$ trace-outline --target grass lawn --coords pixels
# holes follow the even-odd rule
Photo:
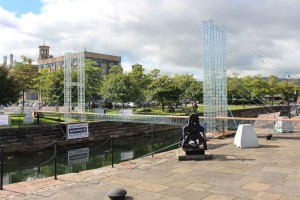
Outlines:
[[[132,109],[134,114],[149,115],[189,115],[192,109],[191,105],[186,107],[178,108],[175,109],[175,113],[167,112],[168,108],[166,107],[165,106],[165,111],[162,111],[160,107],[152,108],[143,108],[145,109],[139,108],[134,108]],[[20,115],[16,114],[12,114],[11,116],[10,114],[11,126],[9,126],[15,128],[21,126],[21,127],[26,126],[30,126],[35,125],[37,124],[37,120],[38,119],[34,118],[34,124],[23,124],[24,118],[24,114],[20,114]],[[47,116],[44,118],[40,118],[40,124],[54,124],[59,123],[64,121],[63,114],[60,118],[56,116]],[[234,105],[230,105],[229,108],[231,110],[237,110],[241,109],[256,108],[261,106],[254,106],[256,105],[250,106],[245,106],[245,107],[241,105],[236,106]],[[107,109],[106,112],[108,114],[119,114],[120,109]],[[204,108],[202,104],[198,104],[198,113],[203,113],[203,108]],[[75,118],[73,121],[76,122]]]
[[[25,115],[23,114],[17,115],[19,114],[11,114],[10,116],[11,124],[10,128],[11,127],[15,128],[21,126],[30,126],[35,125],[37,124],[37,120],[38,119],[34,118],[34,123],[32,124],[23,124],[24,119]],[[60,121],[58,117],[47,117],[45,118],[40,118],[40,124],[53,124],[58,123],[63,121],[63,118],[60,118]]]
[[[260,108],[263,106],[252,105],[248,106],[250,105],[245,106],[239,105],[238,106],[234,105],[229,105],[229,109],[232,110],[238,110],[245,109],[256,108]]]

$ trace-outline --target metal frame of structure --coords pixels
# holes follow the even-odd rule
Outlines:
[[[213,20],[202,21],[202,35],[203,55],[204,77],[203,95],[204,107],[204,121],[206,124],[206,131],[209,133],[214,133],[218,130],[223,128],[227,131],[228,123],[226,120],[221,122],[214,117],[227,117],[227,112],[228,108],[227,101],[227,78],[226,55],[226,34],[225,27],[221,25],[216,24]]]
[[[70,112],[70,116],[73,120],[77,120],[79,121],[83,118],[89,121],[109,121],[124,122],[141,123],[154,124],[158,124],[175,125],[184,126],[188,124],[188,116],[177,116],[155,115],[138,115],[110,114],[88,113],[80,113],[72,112],[71,114]],[[43,113],[44,116],[58,117],[63,113],[61,112],[48,112],[38,111],[38,113]],[[203,123],[203,119],[201,116],[199,119],[201,124]]]
[[[65,111],[64,118],[67,122],[71,121],[72,101],[72,88],[73,86],[77,86],[78,98],[77,106],[77,110],[80,114],[85,112],[85,81],[84,60],[84,53],[72,54],[68,52],[66,52],[64,58],[64,103]],[[72,62],[74,57],[78,58],[77,59],[77,65],[76,69],[78,73],[78,81],[76,82],[72,82],[72,66],[73,62]],[[84,116],[83,114],[81,119],[80,117],[80,121],[81,121],[85,120]]]
[[[64,106],[65,110],[64,119],[69,122],[71,120],[72,102],[71,94],[72,86],[72,72],[71,57],[71,53],[66,52],[64,58]]]

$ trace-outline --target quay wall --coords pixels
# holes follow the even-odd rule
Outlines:
[[[0,144],[5,146],[4,148],[5,152],[11,152],[31,150],[37,150],[42,148],[55,142],[59,145],[69,145],[73,144],[86,143],[90,142],[103,140],[107,139],[111,136],[120,137],[124,136],[128,136],[141,135],[153,132],[160,132],[177,130],[181,130],[182,127],[178,126],[171,125],[149,124],[140,123],[118,122],[103,121],[99,122],[89,122],[89,137],[85,138],[68,140],[66,134],[66,124],[46,125],[41,125],[31,126],[16,128],[0,128]]]

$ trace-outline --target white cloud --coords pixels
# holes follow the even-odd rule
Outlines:
[[[62,55],[65,51],[83,51],[85,45],[88,51],[117,55],[128,58],[128,62],[122,64],[126,71],[130,70],[133,63],[140,62],[149,71],[155,68],[160,68],[162,72],[170,74],[194,74],[199,79],[202,75],[201,21],[211,18],[226,26],[227,32],[227,53],[228,73],[237,72],[242,75],[259,73],[265,76],[272,74],[280,76],[286,71],[300,78],[299,66],[300,46],[300,18],[298,10],[300,2],[296,1],[270,0],[260,0],[244,1],[226,0],[206,1],[190,0],[186,1],[180,0],[129,0],[125,1],[109,0],[43,0],[43,6],[40,14],[26,13],[19,18],[14,14],[0,8],[0,25],[1,29],[0,46],[0,58],[12,52],[18,60],[22,54],[37,60],[38,56],[38,46],[42,44],[45,38],[47,45],[50,45],[50,53],[56,56]]]

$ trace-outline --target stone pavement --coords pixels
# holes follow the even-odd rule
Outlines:
[[[108,200],[107,193],[111,188],[118,186],[124,188],[128,192],[126,200],[154,200],[158,199],[163,200],[174,200],[203,199],[207,200],[232,199],[261,199],[265,200],[270,199],[300,199],[300,133],[292,133],[290,134],[273,134],[273,139],[268,141],[263,138],[259,138],[260,148],[241,149],[237,148],[233,145],[233,138],[229,138],[222,140],[212,140],[209,144],[209,152],[213,154],[213,159],[205,161],[178,161],[177,157],[181,150],[179,149],[155,155],[154,157],[149,157],[130,161],[115,165],[115,168],[108,167],[76,173],[58,176],[58,180],[54,180],[53,177],[14,184],[4,185],[4,190],[0,192],[0,199],[6,199],[29,200],[35,199],[52,200],[90,200],[99,199]]]

